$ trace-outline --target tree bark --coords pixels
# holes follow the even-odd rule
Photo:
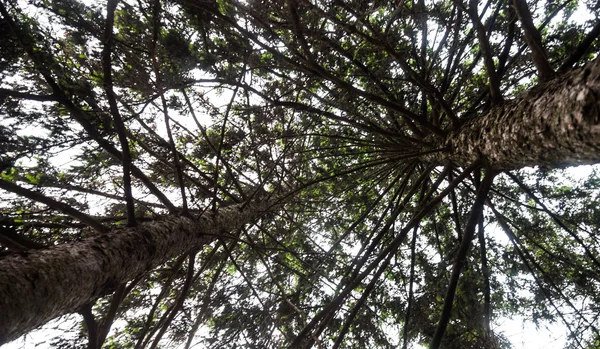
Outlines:
[[[118,285],[142,275],[153,268],[193,248],[209,243],[224,232],[234,231],[264,214],[277,208],[272,203],[265,201],[251,204],[231,206],[220,210],[215,214],[208,213],[196,218],[181,216],[169,216],[136,227],[115,229],[111,232],[77,242],[59,245],[8,256],[0,260],[0,345],[16,338],[58,316],[77,311],[83,306],[114,291]]]
[[[423,158],[426,162],[445,163],[449,159],[461,167],[480,159],[485,166],[498,170],[508,170],[531,166],[560,167],[596,163],[600,162],[600,57],[582,67],[574,69],[551,80],[535,87],[516,98],[494,108],[487,114],[467,121],[455,131],[450,133],[439,147],[446,150]]]

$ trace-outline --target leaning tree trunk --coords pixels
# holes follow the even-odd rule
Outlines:
[[[182,216],[170,216],[132,228],[115,229],[109,233],[75,242],[8,256],[0,261],[0,345],[18,337],[58,316],[76,311],[83,306],[115,290],[118,285],[133,279],[172,258],[214,240],[216,236],[236,230],[275,208],[267,201],[253,204],[231,206],[220,210],[215,214],[207,213],[195,219]]]
[[[482,161],[485,166],[499,170],[508,170],[530,166],[560,167],[600,162],[600,57],[582,67],[574,69],[534,88],[516,98],[492,109],[488,114],[469,120],[456,130],[448,135],[442,145],[445,151],[436,153],[423,160],[444,163],[449,159],[461,166],[466,166],[476,160]]]

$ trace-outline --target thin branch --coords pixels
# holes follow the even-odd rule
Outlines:
[[[361,261],[356,267],[352,276],[341,281],[340,286],[345,285],[354,280],[360,280],[364,279],[365,275],[361,277],[358,273],[366,261],[366,258],[371,257],[374,248],[380,244],[379,242],[390,229],[392,224],[406,203],[406,201],[398,205],[379,234],[374,240]],[[388,249],[384,250],[378,255],[376,260],[380,261],[384,258],[384,261],[374,276],[372,282],[376,282],[387,266],[391,258],[396,252],[401,242],[406,236],[410,228],[405,227],[406,231],[402,230],[399,235],[391,244],[399,243],[394,249]],[[411,197],[416,193],[416,189],[421,188],[421,195],[419,202],[426,203],[437,189],[445,178],[451,166],[447,165],[429,191],[425,194],[426,186],[426,182],[420,182],[413,184],[411,190],[413,194],[407,195],[407,199]],[[326,318],[322,322],[318,329],[313,332],[311,338],[318,336],[325,328],[334,317],[338,308],[333,308],[329,310]],[[452,182],[450,186],[453,188],[460,182]],[[420,179],[426,179],[427,170]],[[416,228],[419,221],[415,221]],[[409,225],[415,219],[414,216]],[[419,213],[423,213],[422,209]],[[340,288],[336,292],[340,290]]]
[[[163,157],[153,148],[148,145],[145,140],[134,133],[129,132],[129,137],[134,139],[146,152],[159,161],[172,168],[174,168],[174,164]],[[135,113],[133,113],[135,118],[140,124],[152,137],[157,144],[171,151],[172,149],[168,141],[164,139],[149,126]],[[202,171],[192,162],[186,158],[184,154],[178,152],[180,160],[184,162],[185,165],[193,170],[197,173],[205,180],[212,184],[212,179],[206,173]],[[201,190],[206,195],[210,195],[210,190],[206,187],[208,186],[201,183],[196,179],[185,172],[183,172],[184,178],[195,185],[197,189]],[[220,190],[228,195],[231,199],[237,203],[242,201],[236,197],[220,185],[219,186]],[[163,110],[159,107],[156,107],[160,110]],[[126,104],[125,108],[129,108]]]
[[[175,279],[181,266],[187,257],[186,255],[182,255],[176,260],[171,268],[171,272],[166,281],[162,285],[161,290],[154,302],[154,303],[146,317],[146,320],[141,330],[140,331],[138,340],[135,346],[135,349],[139,349],[146,346],[147,342],[149,341],[150,337],[145,341],[143,340],[147,335],[151,325],[154,320],[154,315],[160,304],[160,303],[167,293],[171,288],[171,286]]]
[[[184,88],[180,90],[186,102],[189,111],[204,140],[215,154],[218,158],[217,162],[218,161],[222,162],[226,169],[231,175],[232,178],[234,178],[232,167],[226,159],[220,153],[217,148],[210,139],[207,132],[206,128],[200,123],[197,117],[190,99]],[[219,190],[220,189],[235,202],[241,202],[240,200],[231,194],[216,181],[213,186],[213,194],[215,191],[214,185],[219,186]],[[242,197],[243,201],[248,201],[248,199],[240,186],[239,181],[233,180],[234,184]],[[221,201],[215,197],[219,202]],[[197,139],[201,139],[198,136]]]
[[[573,313],[580,317],[584,322],[588,323],[588,328],[591,327],[596,336],[600,336],[597,328],[588,320],[581,313],[573,303],[570,298],[565,295],[562,287],[560,287],[554,282],[554,278],[547,273],[537,260],[531,253],[518,236],[511,231],[511,237],[518,246],[521,246],[521,250],[523,254],[540,273],[546,283],[550,285],[558,295],[573,311]],[[511,224],[515,228],[517,228],[514,223],[505,216],[496,210],[494,214],[504,221],[506,226],[508,226],[507,222]],[[532,241],[531,237],[521,232],[531,243]],[[533,244],[545,252],[547,252],[537,244],[533,243]],[[591,277],[597,280],[592,271]],[[585,269],[581,266],[577,266],[578,269]],[[558,260],[562,260],[560,257]],[[541,283],[539,287],[542,287]]]
[[[404,319],[403,332],[403,342],[402,349],[407,349],[408,344],[409,326],[410,319],[413,301],[414,301],[414,285],[415,273],[416,251],[416,244],[418,227],[413,228],[413,234],[411,242],[411,262],[410,266],[409,287],[409,292],[407,305]]]
[[[363,292],[359,300],[356,302],[351,311],[347,316],[343,326],[332,348],[333,349],[337,349],[341,345],[343,340],[358,312],[364,304],[373,290],[376,284],[379,280],[384,271],[387,269],[390,260],[395,253],[390,253],[389,255],[376,272],[371,280]]]
[[[556,224],[564,230],[584,249],[585,253],[592,261],[595,266],[600,270],[600,263],[589,248],[578,235],[563,222],[556,214],[549,210],[545,204],[521,181],[512,173],[508,172],[507,175],[532,199],[553,219]]]
[[[116,316],[120,305],[126,295],[126,284],[122,284],[117,287],[117,290],[113,293],[108,310],[98,327],[98,332],[96,344],[96,348],[102,348],[108,334]]]
[[[0,179],[0,188],[2,189],[44,204],[51,208],[77,219],[83,223],[91,227],[99,233],[106,233],[110,230],[96,220],[84,213],[75,209],[71,206],[48,197],[42,194],[22,187],[13,183]]]
[[[433,166],[428,166],[421,174],[411,185],[409,191],[403,199],[394,209],[383,228],[381,228],[380,232],[373,240],[370,244],[369,248],[363,253],[362,250],[358,252],[357,257],[362,253],[362,257],[358,263],[353,262],[352,264],[356,264],[350,280],[351,280],[357,277],[360,270],[372,254],[376,247],[379,247],[382,239],[392,226],[401,212],[403,212],[410,201],[416,194],[419,189],[431,173]],[[450,166],[446,166],[443,172],[445,175],[440,176],[436,182],[431,188],[428,196],[432,194],[438,188]],[[403,192],[404,190],[403,186],[408,182],[403,182],[401,189]],[[407,181],[410,176],[407,175],[405,179]]]
[[[569,323],[565,318],[562,312],[561,313],[553,300],[548,290],[544,286],[530,264],[527,257],[519,246],[516,236],[505,221],[504,216],[495,209],[494,205],[488,202],[488,205],[498,220],[498,222],[506,234],[513,245],[519,256],[534,279],[536,283],[540,288],[565,325],[571,335],[570,337],[576,341],[580,348],[584,348],[577,335],[573,331]]]
[[[516,21],[517,17],[512,6],[508,5],[508,17],[509,15],[508,31],[505,37],[504,47],[500,54],[498,58],[497,73],[498,79],[502,79],[505,71],[505,67],[514,41],[515,33]]]
[[[392,100],[389,100],[380,96],[358,88],[333,74],[319,65],[317,69],[305,66],[288,57],[273,47],[264,43],[260,40],[254,34],[243,28],[236,22],[217,11],[211,9],[214,15],[221,20],[227,23],[262,48],[285,62],[298,69],[323,78],[336,84],[341,88],[396,111],[402,116],[410,119],[422,125],[431,131],[441,136],[445,136],[445,132],[437,127],[434,126],[426,120],[422,119],[421,116],[405,108],[402,104]],[[261,22],[251,10],[238,4],[234,4],[243,11],[254,17],[257,22]],[[310,9],[321,13],[320,9],[307,3]],[[326,17],[331,17],[326,13],[322,13]],[[349,32],[355,32],[351,28]],[[395,55],[399,58],[402,55]],[[405,57],[401,57],[403,62]]]
[[[444,302],[442,313],[435,332],[430,345],[429,349],[438,349],[440,345],[448,324],[450,320],[453,306],[454,299],[460,275],[473,239],[478,221],[483,210],[484,204],[494,179],[497,173],[489,169],[486,174],[477,193],[469,219],[465,231],[461,244],[456,257]]]
[[[18,252],[24,252],[30,249],[37,249],[42,248],[47,246],[31,240],[28,238],[19,234],[11,229],[1,226],[0,227],[0,243],[9,249]]]
[[[206,311],[207,311],[214,288],[223,270],[223,266],[225,265],[226,259],[223,259],[217,267],[211,279],[209,286],[206,290],[202,299],[201,303],[202,305],[199,310],[196,318],[191,328],[188,332],[188,338],[184,347],[184,349],[188,349],[190,348],[195,335],[202,322],[207,315]]]
[[[491,331],[490,324],[492,316],[491,303],[490,273],[487,256],[487,249],[485,235],[483,209],[478,216],[478,238],[481,256],[481,268],[483,276],[484,299],[483,320],[486,338],[490,337]],[[475,183],[477,188],[481,188],[481,182],[479,174],[475,174]]]
[[[367,208],[363,212],[360,217],[353,222],[339,237],[336,241],[332,243],[331,247],[329,248],[328,253],[332,253],[351,232],[353,232],[356,227],[373,212],[376,206],[400,179],[402,176],[404,177],[402,182],[399,186],[400,188],[404,188],[408,182],[409,179],[416,166],[414,164],[410,164],[410,167],[400,172],[390,183],[378,196],[376,200]]]
[[[126,201],[126,198],[123,196],[112,194],[98,190],[84,187],[78,185],[66,184],[65,183],[46,181],[46,180],[38,185],[42,187],[55,188],[66,190],[73,191],[95,195],[114,200],[121,201]],[[136,202],[141,206],[151,207],[158,208],[164,208],[161,204],[149,202],[134,198],[135,203]]]
[[[135,215],[135,207],[132,193],[131,176],[132,159],[126,132],[126,128],[120,113],[113,88],[111,54],[112,56],[112,42],[115,13],[118,2],[118,0],[108,0],[105,26],[104,41],[104,48],[102,52],[102,62],[104,78],[103,85],[109,104],[110,110],[121,146],[122,150],[123,184],[126,200],[127,220],[127,226],[134,227],[137,225]]]
[[[344,287],[344,289],[327,305],[318,313],[311,320],[298,334],[292,343],[288,344],[288,348],[297,348],[305,338],[309,338],[309,334],[314,326],[318,324],[322,319],[335,309],[339,307],[352,290],[360,284],[364,278],[368,276],[389,254],[396,250],[401,245],[409,231],[421,222],[422,218],[429,214],[449,193],[451,189],[460,183],[470,174],[476,169],[480,167],[480,162],[475,162],[468,167],[459,175],[443,190],[417,213],[413,216],[397,236],[365,269],[365,270]]]
[[[123,154],[115,148],[113,144],[103,138],[97,127],[90,120],[90,116],[77,107],[67,96],[61,87],[52,76],[52,72],[46,67],[44,59],[48,57],[41,57],[39,51],[35,51],[33,39],[26,33],[20,30],[8,12],[4,4],[0,2],[0,13],[5,19],[14,35],[19,41],[21,45],[25,50],[39,72],[52,90],[57,102],[63,105],[69,111],[72,118],[79,123],[90,136],[93,139],[106,151],[112,156],[120,161],[123,161]],[[142,182],[168,209],[172,213],[177,211],[175,207],[171,202],[153,183],[140,169],[132,165],[132,173],[135,177],[139,178]]]
[[[159,64],[157,57],[157,45],[160,26],[160,0],[154,1],[152,17],[153,19],[153,37],[151,49],[151,59],[156,81],[156,85],[160,96],[163,111],[165,126],[167,132],[169,143],[173,156],[174,167],[176,171],[178,185],[179,185],[182,200],[183,210],[183,214],[188,214],[188,210],[187,197],[185,191],[185,185],[182,166],[179,160],[179,156],[173,137],[170,125],[170,119],[168,113],[168,108],[166,99],[162,90],[162,84]]]
[[[194,269],[195,259],[197,252],[195,251],[189,254],[186,279],[180,292],[167,317],[163,323],[162,321],[161,327],[150,347],[150,349],[155,349],[168,328],[175,317],[182,307],[187,296],[194,276]]]
[[[462,240],[462,227],[461,227],[459,214],[457,198],[456,197],[456,190],[453,189],[451,193],[452,214],[453,220],[454,218],[455,228],[457,233],[457,237],[459,241]],[[453,177],[453,171],[448,172],[448,178],[449,182],[451,182]]]
[[[599,20],[592,29],[567,58],[559,68],[559,72],[566,72],[571,68],[583,57],[590,47],[593,42],[600,36],[600,22]]]
[[[461,59],[460,59],[468,43],[472,40],[474,31],[471,27],[464,39],[464,44],[459,46],[459,35],[461,31],[461,26],[463,15],[463,11],[457,11],[457,15],[454,22],[454,27],[452,41],[452,45],[448,50],[446,67],[445,67],[441,84],[440,91],[444,94],[446,94],[451,84],[452,79],[455,75],[455,71]],[[452,103],[452,98],[448,101]]]
[[[441,51],[446,47],[446,43],[451,32],[453,27],[449,25],[454,19],[456,15],[457,10],[456,5],[453,5],[452,12],[448,21],[448,25],[446,27],[444,34],[432,56],[429,59],[429,63],[427,67],[427,71],[430,72],[432,69]]]
[[[57,101],[55,96],[53,94],[47,95],[41,95],[23,92],[16,91],[2,88],[0,88],[0,100],[9,97],[24,99],[36,101],[46,102]]]
[[[226,245],[228,244],[223,243],[224,249],[229,259],[232,263],[235,268],[241,275],[243,279],[248,285],[253,295],[261,306],[262,309],[267,309],[264,304],[263,299],[258,293],[252,282],[248,277],[244,271],[236,261],[232,253],[232,250]],[[283,337],[286,337],[285,333],[278,326],[278,329]],[[269,312],[268,317],[273,318]]]
[[[236,97],[238,90],[238,86],[237,84],[227,105],[225,113],[223,117],[223,122],[221,126],[221,130],[220,135],[219,142],[216,153],[216,158],[214,174],[213,182],[214,180],[213,193],[214,197],[212,209],[216,213],[217,192],[218,184],[218,180],[220,160],[222,156],[222,152],[225,135],[226,126],[228,121],[232,106]],[[246,63],[244,61],[244,65],[240,74],[240,83],[244,76],[246,67]]]
[[[98,335],[98,324],[93,314],[92,309],[92,304],[88,304],[82,308],[79,312],[82,316],[84,320],[85,326],[87,328],[88,336],[88,349],[98,349],[97,343]]]
[[[552,20],[555,16],[567,6],[572,3],[572,0],[565,0],[564,2],[555,8],[544,20],[537,28],[538,31],[542,31]],[[522,52],[529,46],[525,43],[525,44],[521,45],[518,50],[516,54],[512,54],[509,62],[505,66],[504,73],[507,69],[520,60]]]
[[[393,57],[407,75],[410,80],[418,86],[429,96],[439,104],[445,112],[447,117],[457,126],[459,122],[453,110],[444,98],[441,92],[415,71],[410,66],[407,62],[405,55],[397,51],[387,39],[383,41],[376,37],[367,34],[358,29],[355,24],[351,24],[345,23],[335,16],[323,11],[318,7],[308,2],[307,3],[312,11],[317,11],[321,14],[340,26],[347,31],[347,33],[355,34],[364,39],[368,42],[385,51]],[[417,122],[436,134],[441,136],[445,136],[445,131],[439,129],[428,121],[418,114],[414,114],[417,118],[412,120]],[[348,11],[353,12],[350,7],[341,2],[340,3]],[[368,26],[369,21],[364,21]]]

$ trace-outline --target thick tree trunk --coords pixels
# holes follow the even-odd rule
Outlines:
[[[18,337],[58,316],[75,311],[102,296],[114,291],[118,285],[141,275],[164,262],[195,247],[199,247],[211,241],[223,232],[231,232],[254,220],[264,213],[275,209],[267,201],[255,204],[249,204],[243,207],[238,205],[219,210],[217,214],[207,213],[195,219],[181,216],[170,216],[132,228],[117,229],[106,234],[76,242],[9,256],[0,260],[0,345]]]
[[[534,88],[515,99],[496,107],[488,114],[468,121],[457,130],[447,136],[444,146],[446,152],[437,153],[424,160],[444,163],[449,159],[461,166],[466,166],[474,161],[479,160],[489,167],[499,170],[507,170],[531,166],[560,167],[600,162],[600,57],[583,67],[572,70]]]

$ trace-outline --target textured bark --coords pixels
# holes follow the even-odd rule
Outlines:
[[[73,312],[102,296],[113,292],[118,285],[141,275],[171,258],[175,257],[195,247],[208,243],[223,232],[233,231],[254,220],[262,214],[276,209],[267,202],[243,206],[237,205],[219,210],[217,214],[208,213],[195,219],[182,216],[170,216],[132,228],[116,229],[106,234],[76,242],[8,256],[0,260],[0,345],[18,337],[54,318],[67,313]]]
[[[444,164],[448,159],[461,166],[465,166],[479,159],[488,167],[500,170],[507,170],[531,166],[560,167],[600,162],[600,59],[596,59],[583,67],[571,71],[535,87],[517,98],[492,109],[488,114],[469,120],[457,130],[449,134],[442,146],[446,151],[436,153],[422,160]]]

